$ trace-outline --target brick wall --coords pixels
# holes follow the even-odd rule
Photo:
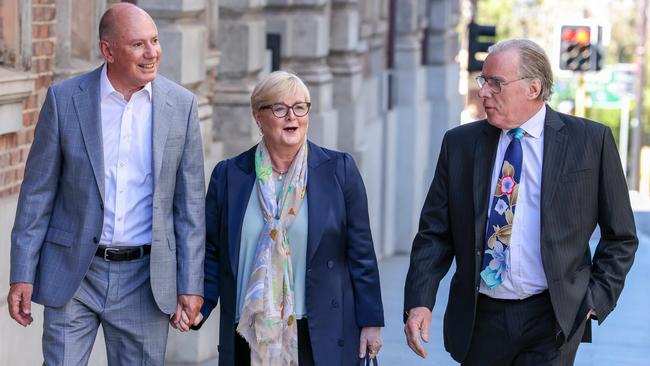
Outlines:
[[[23,102],[23,127],[20,131],[0,136],[0,198],[18,193],[23,177],[25,163],[34,134],[34,128],[38,120],[39,111],[45,97],[48,86],[52,83],[55,60],[56,20],[56,0],[33,0],[32,11],[32,32],[33,52],[30,71],[35,74],[35,92]]]

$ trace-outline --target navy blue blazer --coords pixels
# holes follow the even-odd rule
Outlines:
[[[368,326],[383,326],[384,322],[378,269],[369,224],[367,201],[364,183],[350,154],[324,149],[308,141],[308,234],[307,265],[305,285],[306,309],[315,365],[354,365],[359,363],[358,357],[360,328]],[[201,311],[206,319],[221,298],[219,342],[219,366],[234,366],[234,354],[237,271],[242,225],[245,212],[255,180],[254,161],[255,146],[247,151],[233,158],[219,162],[212,173],[206,199],[206,223],[207,233],[205,267],[205,302]]]

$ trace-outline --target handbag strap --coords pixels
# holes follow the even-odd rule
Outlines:
[[[378,361],[377,357],[372,358],[368,355],[366,355],[366,357],[361,361],[361,365],[364,366],[378,366]]]

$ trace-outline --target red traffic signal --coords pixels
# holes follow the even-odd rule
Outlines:
[[[563,42],[569,42],[574,43],[580,45],[586,45],[590,44],[590,28],[583,26],[562,26],[562,32],[561,36]]]
[[[583,25],[566,25],[561,27],[560,60],[560,69],[580,72],[600,70],[602,59],[600,48],[600,28],[598,28],[598,33],[592,37],[591,31],[591,27]]]

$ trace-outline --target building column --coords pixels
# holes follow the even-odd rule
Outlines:
[[[217,77],[214,89],[214,99],[213,103],[215,112],[214,121],[216,133],[216,138],[223,141],[224,156],[228,157],[236,155],[246,150],[259,141],[260,137],[258,129],[252,117],[250,103],[250,94],[258,81],[266,60],[265,22],[261,14],[262,8],[265,4],[265,0],[219,0],[219,20],[218,31],[219,35],[216,39],[217,47],[221,55],[217,70]]]
[[[214,120],[216,114],[214,114],[214,104],[216,91],[217,71],[221,57],[221,53],[218,48],[219,24],[219,0],[207,0],[207,6],[205,19],[204,23],[208,30],[205,65],[206,69],[205,81],[201,85],[199,89],[200,96],[199,107],[199,115],[202,122],[201,126],[201,130],[204,146],[204,162],[206,182],[206,188],[211,175],[212,171],[217,163],[224,158],[223,149],[224,139],[219,136]]]
[[[310,114],[309,138],[318,144],[330,148],[338,148],[338,119],[337,112],[333,107],[333,77],[327,62],[329,51],[330,35],[329,31],[331,8],[328,0],[300,0],[300,6],[294,6],[295,0],[269,0],[264,15],[267,22],[266,32],[281,35],[281,68],[297,73],[305,81],[310,91],[312,106]]]
[[[382,100],[385,96],[383,90],[385,77],[384,37],[387,23],[379,17],[385,8],[385,2],[358,0],[334,0],[332,4],[331,17],[329,65],[333,75],[334,104],[338,112],[338,147],[354,156],[366,186],[369,208],[370,223],[377,256],[381,257],[385,255],[382,224],[382,198],[383,184],[382,180],[384,152],[382,147],[384,111]]]
[[[363,143],[363,118],[361,109],[358,105],[361,92],[363,67],[359,50],[360,43],[359,36],[361,26],[358,0],[333,0],[331,5],[330,24],[330,34],[329,55],[327,61],[332,74],[333,98],[333,104],[338,111],[338,148],[354,154],[357,147]],[[361,156],[355,156],[357,163],[361,165]]]
[[[389,188],[385,192],[389,197],[393,206],[385,210],[396,213],[391,223],[394,225],[393,238],[385,238],[395,243],[395,251],[408,253],[416,230],[420,212],[430,181],[426,175],[427,168],[432,162],[429,152],[430,102],[426,99],[427,75],[426,70],[422,65],[422,43],[424,19],[418,15],[423,13],[423,2],[416,0],[395,0],[394,29],[393,69],[391,75],[390,91],[391,97],[390,103],[394,108],[394,113],[386,124],[387,132],[386,147],[393,155],[387,156],[389,169],[385,171],[385,182]]]
[[[463,100],[458,89],[460,74],[460,68],[455,58],[459,50],[458,34],[456,30],[460,19],[460,2],[456,0],[428,0],[428,26],[426,30],[425,61],[427,73],[427,97],[431,102],[429,139],[430,137],[429,155],[434,160],[427,167],[426,177],[432,180],[435,170],[435,166],[444,134],[447,130],[460,124],[460,114],[463,108]]]
[[[384,177],[387,173],[387,164],[390,151],[386,149],[385,139],[387,139],[386,122],[389,115],[388,92],[388,76],[390,72],[387,67],[387,35],[389,19],[389,0],[362,0],[360,4],[361,20],[359,49],[362,54],[363,74],[362,91],[359,103],[364,122],[362,133],[366,135],[365,141],[359,141],[364,155],[362,173],[367,183],[369,202],[370,218],[378,256],[383,257],[392,255],[394,243],[387,234],[394,229],[394,221],[385,222],[387,217],[385,195],[387,187]],[[387,214],[392,217],[393,213]]]

